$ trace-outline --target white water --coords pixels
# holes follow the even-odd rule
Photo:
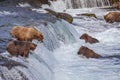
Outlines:
[[[58,0],[56,1],[50,1],[51,3],[51,8],[55,10],[56,11],[65,11],[67,9],[74,9],[83,8],[87,8],[100,7],[107,7],[111,6],[110,0]]]
[[[80,40],[74,44],[66,45],[65,45],[60,48],[56,50],[55,50],[54,54],[57,60],[58,60],[58,64],[56,64],[55,73],[55,80],[119,80],[120,78],[120,41],[120,31],[119,26],[120,28],[120,23],[112,23],[114,24],[106,23],[103,19],[103,15],[105,15],[107,11],[102,9],[98,9],[92,8],[94,9],[73,9],[65,11],[67,12],[75,17],[73,22],[74,26],[73,26],[79,34],[80,37],[83,33],[87,33],[96,38],[100,41],[99,43],[95,44],[93,44],[85,43],[84,40]],[[82,56],[78,56],[77,53],[77,52],[82,45],[86,46],[91,49],[95,51],[97,53],[101,55],[106,58],[100,59],[87,59]],[[95,13],[99,19],[92,18],[80,16],[76,16],[76,14],[85,13],[89,13],[87,12]],[[116,55],[117,57],[115,57]],[[119,58],[117,58],[118,56]]]
[[[67,0],[68,5],[66,5],[71,7],[67,7],[70,8],[86,8],[97,7],[101,7],[110,6],[110,1],[108,0]],[[70,3],[71,1],[71,4],[68,4]],[[69,5],[73,5],[71,6]]]
[[[77,33],[71,25],[64,21],[58,21],[54,23],[54,24],[50,22],[46,22],[45,21],[46,25],[44,25],[44,22],[41,22],[38,27],[37,25],[35,28],[42,32],[44,36],[44,43],[39,43],[38,42],[37,47],[32,55],[31,53],[29,57],[30,58],[25,59],[21,57],[17,58],[18,57],[8,57],[9,53],[7,52],[3,53],[2,55],[10,59],[20,62],[28,67],[29,68],[20,67],[16,67],[9,70],[5,67],[0,67],[0,71],[3,75],[5,78],[5,80],[22,80],[22,77],[24,76],[28,78],[30,80],[53,80],[54,78],[54,65],[58,63],[57,62],[53,54],[53,50],[57,49],[58,48],[63,44],[69,45],[67,44],[75,43],[76,41],[76,35],[74,34],[78,34]],[[20,71],[22,72],[23,76],[21,76],[19,72]],[[36,43],[36,41],[33,42]]]
[[[72,10],[67,10],[65,11],[69,13],[75,17],[74,20],[73,24],[68,24],[67,22],[63,21],[62,22],[58,21],[53,24],[53,23],[45,21],[47,22],[47,26],[44,26],[46,25],[40,23],[40,25],[35,27],[42,32],[45,38],[43,43],[39,43],[36,50],[35,49],[35,54],[30,54],[30,58],[25,59],[21,57],[17,58],[15,57],[9,58],[17,61],[21,62],[24,64],[28,67],[27,69],[22,67],[16,67],[10,70],[4,67],[0,67],[0,72],[4,73],[4,77],[5,76],[7,80],[22,80],[22,78],[18,72],[18,70],[22,71],[25,76],[29,78],[29,80],[120,80],[120,45],[119,47],[120,41],[120,25],[119,23],[115,23],[109,24],[111,23],[106,23],[103,19],[103,15],[107,12],[106,10],[92,9],[80,9],[74,10],[76,9],[70,9]],[[77,53],[79,49],[82,45],[89,47],[97,53],[107,58],[97,59],[88,59],[82,56],[78,56]],[[79,38],[84,32],[88,33],[92,36],[98,39],[100,42],[96,44],[93,44],[85,43],[84,40],[80,40]],[[76,16],[76,14],[85,13],[87,12],[96,13],[98,19],[85,17],[81,16]],[[7,56],[9,54],[6,52],[1,55]],[[4,12],[1,12],[1,15],[10,15],[10,13],[8,14],[4,14]],[[109,56],[113,56],[114,57],[109,57]],[[0,80],[2,79],[0,76]],[[118,58],[116,56],[117,54]]]

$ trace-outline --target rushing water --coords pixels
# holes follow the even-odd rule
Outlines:
[[[97,15],[98,19],[81,16],[77,16],[74,14],[87,13],[89,12],[89,9],[76,9],[78,10],[72,9],[74,10],[68,10],[69,13],[74,15],[75,16],[73,24],[74,24],[74,28],[76,29],[80,37],[83,33],[87,33],[96,38],[100,41],[100,42],[96,44],[92,44],[86,43],[85,42],[81,40],[74,44],[71,44],[67,46],[63,46],[55,51],[54,53],[56,58],[59,62],[59,64],[56,64],[55,73],[55,80],[119,80],[120,78],[120,45],[119,47],[120,41],[119,43],[120,35],[120,28],[119,30],[120,24],[118,23],[112,23],[114,24],[107,23],[104,21],[103,16],[104,15],[106,14],[107,10],[101,9],[91,9],[90,13],[94,13]],[[78,57],[77,52],[82,45],[86,46],[93,50],[97,53],[105,57],[101,59],[87,59],[82,57],[84,56],[79,56]],[[59,76],[62,75],[63,77]]]
[[[59,11],[69,9],[74,9],[83,8],[87,8],[100,7],[107,7],[111,6],[111,4],[110,0],[59,0],[55,1],[51,1],[51,5],[52,9],[57,10],[55,11]]]
[[[110,0],[66,0],[67,7],[70,8],[86,8],[97,7],[101,7],[110,6],[111,4],[110,5]]]
[[[41,9],[37,10],[33,9],[35,11],[33,11],[28,8],[19,7],[11,6],[7,6],[1,5],[0,8],[0,18],[3,20],[0,20],[0,38],[2,38],[1,43],[0,45],[5,47],[8,42],[12,39],[10,35],[9,36],[9,32],[13,26],[20,25],[34,26],[37,30],[41,31],[44,36],[44,42],[39,44],[36,40],[32,42],[37,43],[37,47],[33,53],[29,55],[29,58],[17,57],[11,57],[7,51],[4,52],[0,54],[0,60],[3,59],[0,62],[0,80],[120,80],[120,45],[119,47],[120,41],[120,23],[112,23],[112,24],[104,22],[103,16],[109,11],[106,9],[97,9],[93,8],[81,9],[70,9],[65,11],[70,14],[74,17],[74,20],[72,24],[70,24],[67,22],[63,20],[57,19],[53,16],[44,13]],[[77,53],[79,49],[82,45],[86,46],[104,57],[105,58],[97,59],[91,59],[93,58],[88,59],[82,56],[78,56]],[[83,33],[87,33],[92,36],[96,38],[101,42],[94,44],[85,43],[85,41],[84,40],[80,40],[79,38]],[[82,16],[76,16],[76,14],[87,13],[91,13],[95,13],[98,18],[93,18]],[[50,8],[57,8],[62,11],[65,6],[60,6],[62,7],[58,8],[57,1],[54,6]],[[6,58],[11,62],[6,65],[5,64],[7,60],[6,59]],[[75,0],[78,1],[83,1],[81,0]],[[63,2],[61,5],[64,4]],[[1,57],[2,55],[4,58]]]

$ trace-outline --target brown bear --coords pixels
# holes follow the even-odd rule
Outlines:
[[[84,39],[86,43],[88,42],[92,44],[95,43],[100,42],[98,40],[92,37],[85,33],[80,37],[80,39]]]
[[[120,12],[110,12],[104,16],[105,21],[111,23],[116,22],[120,22]]]
[[[92,50],[86,47],[82,46],[81,46],[78,52],[78,55],[82,55],[86,57],[87,58],[101,58],[102,56],[98,54],[97,54]]]
[[[16,41],[10,41],[7,46],[6,49],[10,54],[14,56],[18,56],[19,55],[24,57],[28,57],[30,49],[31,50],[35,50],[35,49],[37,45],[31,42],[27,41],[20,41],[14,40]]]
[[[32,41],[33,39],[37,39],[39,41],[43,41],[43,37],[42,33],[35,29],[36,28],[30,27],[18,26],[14,26],[16,27],[13,27],[10,33],[12,36],[18,40],[23,41]]]
[[[112,6],[113,8],[120,9],[120,2],[114,2]]]

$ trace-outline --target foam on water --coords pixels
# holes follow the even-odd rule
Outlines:
[[[58,64],[55,64],[55,68],[54,73],[55,71],[54,77],[55,75],[55,80],[119,80],[120,78],[120,69],[119,71],[120,63],[120,45],[119,47],[120,41],[119,43],[120,37],[120,31],[119,27],[120,27],[119,23],[106,23],[103,19],[103,15],[106,14],[107,11],[99,9],[96,10],[96,9],[91,10],[91,12],[97,14],[97,15],[99,18],[98,19],[86,17],[80,16],[76,16],[76,14],[89,12],[89,9],[88,11],[84,9],[83,10],[79,9],[75,10],[69,10],[68,13],[73,14],[71,15],[75,16],[73,24],[75,26],[73,26],[79,34],[78,36],[80,37],[83,33],[87,33],[92,36],[96,38],[101,42],[94,44],[85,43],[85,41],[83,40],[78,40],[76,43],[67,45],[62,45],[61,47],[54,51],[54,53],[55,57],[58,62]],[[79,49],[82,45],[87,47],[91,49],[97,53],[103,56],[105,58],[97,59],[86,59],[86,58],[82,56],[78,56],[77,53]],[[97,10],[96,11],[96,12],[93,11]]]
[[[82,45],[86,43],[79,41],[81,42],[75,43],[75,44],[62,47],[54,52],[55,56],[58,61],[58,65],[57,63],[54,72],[55,70],[55,80],[62,80],[60,79],[67,80],[74,80],[72,79],[77,80],[97,80],[95,79],[102,80],[107,80],[105,79],[114,80],[119,80],[120,78],[120,74],[119,67],[120,67],[119,63],[119,59],[111,59],[107,58],[103,59],[87,59],[82,56],[78,56],[77,54],[78,48]],[[100,47],[95,47],[98,48]]]
[[[7,52],[2,54],[2,56],[4,56],[8,58],[9,59],[16,60],[14,61],[20,62],[25,65],[27,66],[27,68],[19,67],[13,67],[13,68],[9,70],[5,67],[1,67],[0,69],[1,73],[2,76],[3,74],[3,79],[5,78],[7,80],[12,79],[16,80],[15,79],[19,80],[23,79],[36,80],[53,80],[54,78],[53,79],[54,73],[54,64],[58,64],[56,62],[56,60],[53,54],[53,50],[54,50],[60,47],[61,45],[60,46],[61,42],[63,44],[67,44],[65,45],[69,44],[77,42],[76,41],[76,35],[74,34],[78,34],[77,33],[72,26],[73,25],[71,25],[66,22],[62,20],[59,20],[54,23],[54,24],[50,22],[44,22],[44,21],[40,23],[36,24],[39,26],[34,27],[43,33],[44,37],[44,42],[42,43],[34,41],[34,43],[37,43],[37,47],[33,53],[34,54],[30,54],[29,58],[25,59],[21,57],[9,57],[8,55],[9,53]]]
[[[74,24],[70,24],[65,21],[57,19],[55,21],[52,16],[50,18],[46,15],[33,13],[29,12],[29,10],[25,12],[23,11],[22,13],[22,9],[18,10],[18,8],[15,8],[17,12],[21,10],[22,19],[19,15],[17,16],[16,14],[15,18],[9,17],[4,17],[5,20],[8,19],[8,21],[5,21],[16,25],[20,25],[24,23],[28,24],[27,21],[30,20],[30,23],[33,22],[33,18],[35,20],[33,25],[35,25],[35,28],[43,33],[44,37],[44,42],[42,43],[37,43],[37,47],[33,54],[30,54],[29,58],[26,59],[22,57],[10,57],[8,56],[8,52],[3,52],[5,53],[1,54],[3,56],[21,63],[27,67],[18,66],[13,68],[9,70],[9,69],[3,66],[0,66],[0,80],[4,79],[7,80],[43,80],[120,80],[120,45],[119,47],[120,39],[120,28],[119,30],[120,24],[118,23],[107,23],[103,20],[103,16],[106,12],[106,10],[100,10],[102,9],[96,11],[95,9],[87,9],[79,10],[81,9],[73,10],[65,10],[73,16],[75,16],[73,23]],[[87,47],[93,50],[97,53],[103,56],[103,58],[97,59],[92,59],[90,58],[88,59],[82,56],[78,56],[77,53],[79,49],[82,45]],[[78,38],[85,32],[96,38],[101,42],[94,44],[85,43],[84,39],[83,41]],[[84,13],[88,12],[95,13],[96,13],[98,19],[86,17],[81,16],[77,16],[75,15],[83,12]],[[10,16],[11,14],[7,12],[1,12],[2,15],[8,15]],[[39,22],[38,19],[43,19],[43,20]],[[38,18],[38,15],[43,15],[42,17],[40,16]],[[26,14],[26,12],[30,13],[32,14]],[[31,19],[29,15],[33,16],[32,17]],[[5,24],[2,20],[1,23]],[[10,10],[11,9],[9,7],[8,10]],[[61,11],[65,9],[64,7]],[[11,10],[13,10],[13,6],[12,8]],[[40,11],[37,12],[40,13]],[[58,6],[60,5],[55,5]],[[18,21],[20,20],[21,22]]]
[[[87,8],[100,7],[110,7],[111,5],[111,4],[110,0],[57,0],[55,1],[50,1],[51,3],[51,8],[57,11],[63,11],[67,9],[74,9],[83,8]]]

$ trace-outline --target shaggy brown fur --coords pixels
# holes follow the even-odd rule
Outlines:
[[[98,58],[103,57],[101,55],[97,54],[92,50],[86,47],[82,46],[81,46],[78,52],[79,55],[82,55],[86,57],[87,58]]]
[[[20,55],[24,57],[28,57],[30,49],[31,50],[35,50],[35,49],[37,45],[31,42],[25,41],[10,41],[8,44],[6,49],[11,55],[16,56]]]
[[[120,22],[120,12],[110,12],[104,16],[105,21],[111,23],[116,22]]]
[[[12,36],[18,40],[23,41],[32,41],[33,39],[37,39],[39,41],[43,41],[43,37],[42,33],[37,30],[34,28],[21,26],[17,26],[13,27],[13,28],[10,33]]]
[[[120,9],[120,2],[115,2],[115,4],[114,2],[112,6],[115,8]]]
[[[97,39],[93,38],[87,34],[85,32],[80,38],[80,39],[84,39],[86,43],[88,42],[92,44],[92,43],[96,43],[99,42]]]

